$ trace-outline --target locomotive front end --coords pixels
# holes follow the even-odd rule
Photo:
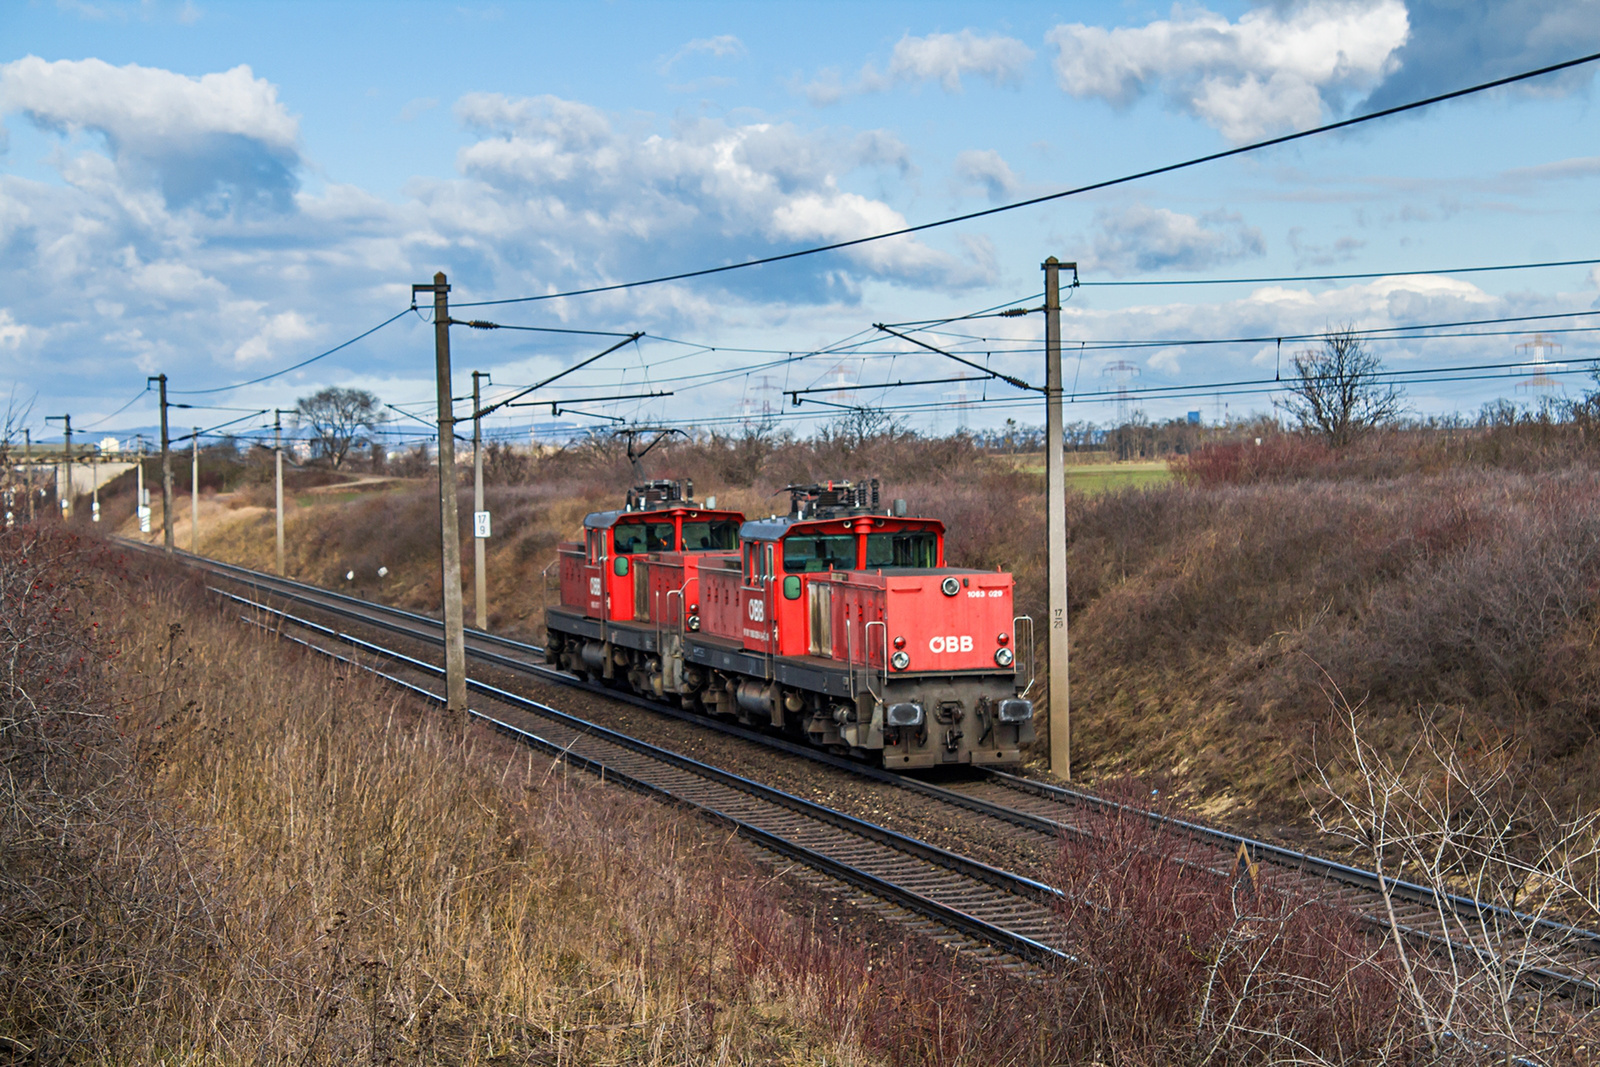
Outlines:
[[[957,763],[1014,765],[1021,762],[1021,747],[1034,739],[1033,706],[1022,693],[1030,680],[1018,668],[1019,642],[1012,604],[1013,579],[1008,573],[940,569],[932,572],[883,574],[885,603],[880,660],[883,760],[885,767],[906,768]],[[1022,644],[1030,643],[1027,625],[1023,625]]]

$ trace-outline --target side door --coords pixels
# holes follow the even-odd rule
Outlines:
[[[748,541],[744,544],[741,592],[742,609],[741,628],[744,647],[750,651],[759,652],[767,656],[769,665],[772,651],[771,572],[772,542]]]

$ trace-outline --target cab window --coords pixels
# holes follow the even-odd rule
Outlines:
[[[867,538],[866,567],[871,568],[931,568],[937,565],[937,533],[930,531],[909,531],[896,533],[870,533]]]
[[[717,521],[692,521],[683,523],[683,551],[702,551],[709,550],[726,551],[736,548],[738,544],[738,523],[728,520]]]
[[[832,535],[790,536],[784,539],[784,570],[788,573],[811,573],[823,571],[854,569],[856,561],[856,537],[853,533]]]
[[[645,522],[637,523],[617,524],[614,529],[614,545],[617,554],[633,554],[672,550],[674,546],[673,526],[672,522]]]

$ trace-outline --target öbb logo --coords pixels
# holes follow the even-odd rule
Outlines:
[[[763,622],[765,614],[765,606],[764,601],[757,599],[752,599],[748,601],[747,612],[749,619],[754,622]]]
[[[930,639],[929,644],[930,651],[937,654],[947,652],[970,652],[973,648],[973,641],[971,635],[950,635],[948,636],[935,636]]]

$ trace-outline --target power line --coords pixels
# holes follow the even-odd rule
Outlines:
[[[1154,279],[1099,281],[1083,281],[1078,284],[1084,287],[1136,287],[1252,284],[1323,281],[1362,280],[1390,277],[1405,277],[1510,271],[1600,264],[1600,259],[1575,259],[1571,260],[1451,268],[1431,270],[1413,270],[1311,275],[1298,275],[1202,279]]]
[[[1600,52],[1358,116],[1119,177],[993,207],[868,236],[810,247],[765,257],[640,280],[534,296],[458,303],[456,308],[533,302],[597,294],[706,276],[849,248],[998,214],[1141,180],[1343,129],[1542,76],[1600,60]]]
[[[410,313],[412,308],[408,307],[390,318],[344,342],[318,354],[275,372],[253,379],[231,385],[206,389],[186,390],[168,390],[170,395],[200,395],[224,392],[267,381],[279,377],[331,355],[367,337]]]
[[[148,384],[131,399],[116,411],[80,428],[85,430],[97,427],[129,409],[150,391]]]

